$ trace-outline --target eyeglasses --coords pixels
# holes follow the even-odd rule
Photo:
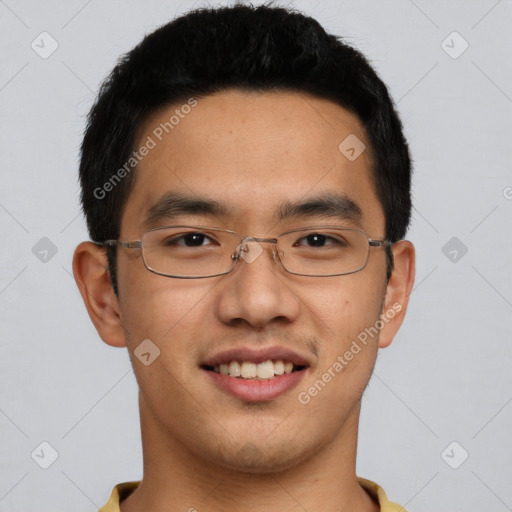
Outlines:
[[[144,265],[149,271],[162,276],[187,279],[214,277],[227,274],[234,270],[241,259],[251,264],[263,251],[262,243],[272,243],[272,254],[275,262],[280,263],[288,273],[304,276],[327,277],[344,275],[361,271],[368,263],[370,247],[389,247],[391,242],[384,240],[372,239],[364,232],[360,230],[335,226],[326,226],[302,228],[283,233],[274,238],[244,237],[233,231],[213,227],[195,226],[171,226],[152,229],[142,235],[141,240],[129,242],[116,240],[108,240],[103,244],[111,247],[117,245],[129,249],[141,249]]]

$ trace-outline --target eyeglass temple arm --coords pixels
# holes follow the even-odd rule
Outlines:
[[[106,241],[99,245],[105,245],[111,247],[115,246],[116,245],[120,245],[121,247],[130,249],[131,248],[141,248],[142,246],[142,242],[140,241],[136,241],[130,242],[120,241],[111,239]]]
[[[372,247],[387,247],[393,245],[393,243],[389,241],[385,240],[375,240],[369,239],[369,245]]]

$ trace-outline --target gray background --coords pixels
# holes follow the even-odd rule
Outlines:
[[[406,322],[392,346],[381,353],[363,405],[357,473],[380,483],[391,498],[412,511],[512,511],[512,338],[512,169],[512,38],[512,3],[506,0],[289,2],[317,19],[331,32],[342,35],[370,58],[396,99],[415,160],[413,224],[408,237],[417,246],[417,279]],[[190,8],[206,4],[183,1],[41,1],[0,0],[1,67],[0,72],[0,149],[1,161],[0,218],[2,229],[0,272],[1,380],[0,441],[0,511],[18,512],[30,510],[92,512],[105,503],[115,483],[140,478],[142,469],[136,386],[126,350],[103,345],[90,322],[70,272],[73,248],[88,235],[78,205],[77,164],[84,119],[99,85],[120,54],[130,49],[144,34]],[[45,59],[40,56],[54,45],[44,30],[59,44],[57,50]]]

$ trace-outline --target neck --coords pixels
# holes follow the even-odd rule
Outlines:
[[[263,510],[280,510],[292,512],[349,511],[373,512],[380,510],[358,483],[355,471],[357,437],[360,403],[352,411],[336,437],[312,456],[290,468],[276,472],[254,473],[243,472],[224,467],[202,459],[174,439],[169,431],[161,428],[141,398],[141,428],[144,459],[144,476],[138,489],[121,503],[121,512],[133,512],[143,510],[158,512],[180,510],[194,512],[236,512],[243,508],[245,512],[259,512]]]

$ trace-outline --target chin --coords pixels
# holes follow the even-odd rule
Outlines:
[[[247,442],[234,452],[223,451],[220,464],[227,469],[243,473],[260,474],[279,473],[287,470],[306,460],[311,455],[301,451],[297,445],[281,447],[277,450],[267,442],[263,440],[260,446],[251,442]],[[312,446],[310,452],[315,452]],[[216,462],[219,463],[218,457]]]

